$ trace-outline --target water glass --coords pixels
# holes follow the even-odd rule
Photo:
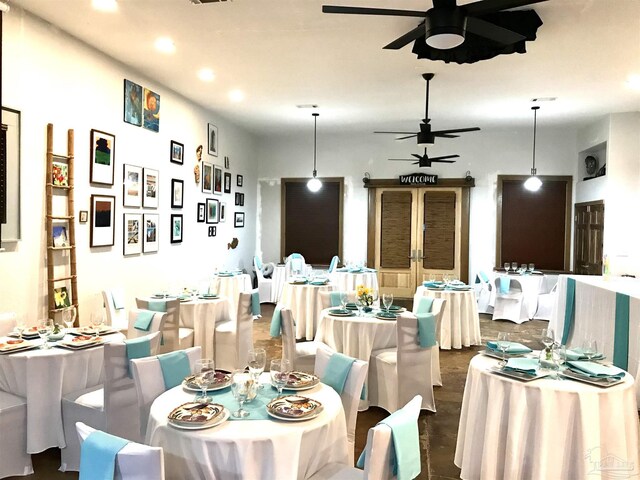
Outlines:
[[[51,347],[48,343],[48,336],[52,333],[53,329],[53,319],[45,319],[40,322],[38,326],[38,333],[40,337],[43,341],[41,348],[45,349],[49,349]]]
[[[248,351],[248,363],[249,371],[258,389],[262,389],[263,385],[259,383],[259,377],[264,371],[266,364],[266,353],[265,349],[261,348],[255,348]]]
[[[73,306],[63,311],[62,315],[62,319],[64,324],[67,329],[68,330],[72,329],[75,323],[76,315],[77,317],[77,312],[75,306]]]
[[[340,295],[340,302],[343,310],[346,310],[348,302],[348,293],[346,292],[341,292]]]
[[[533,272],[535,268],[535,264],[533,263],[529,263],[528,266],[528,270],[531,272]]]
[[[287,383],[291,369],[290,363],[288,359],[275,359],[271,361],[270,368],[270,372],[272,384],[276,386],[279,395],[282,395],[282,391],[284,387]]]
[[[515,272],[518,270],[518,266],[517,262],[512,262],[511,265],[511,269],[514,273]]]
[[[435,273],[429,273],[429,274],[428,278],[429,282],[434,282],[436,281],[436,277]]]
[[[385,308],[388,314],[390,308],[393,303],[393,294],[391,293],[384,293],[383,296],[383,303]]]
[[[239,409],[231,414],[236,418],[243,418],[249,416],[251,413],[243,409],[244,404],[249,397],[253,386],[253,381],[250,374],[246,373],[242,370],[235,370],[232,376],[231,390],[239,405]]]
[[[509,346],[509,342],[510,336],[509,332],[498,332],[497,345],[498,349],[502,354],[502,360],[499,367],[503,368],[507,365],[506,356],[506,352]]]
[[[545,328],[541,330],[541,341],[544,345],[547,348],[551,347],[555,340],[554,332],[552,328]]]
[[[584,339],[582,348],[585,355],[589,361],[592,361],[594,357],[598,352],[597,341],[593,338],[589,337]]]
[[[26,322],[23,316],[19,314],[16,318],[16,325],[15,330],[16,330],[18,334],[18,338],[22,340],[23,333],[26,328]]]
[[[504,265],[505,272],[508,273],[510,269],[510,264],[509,262],[505,262]]]
[[[90,323],[94,330],[94,336],[97,338],[101,329],[101,327],[104,321],[102,309],[98,312],[94,312],[91,314]]]
[[[195,361],[194,366],[194,372],[195,376],[194,381],[201,389],[201,394],[198,398],[198,401],[207,402],[211,401],[211,399],[207,394],[207,389],[214,385],[215,381],[215,374],[214,361],[211,359],[203,358]]]

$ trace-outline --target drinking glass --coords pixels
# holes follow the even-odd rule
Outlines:
[[[512,262],[511,265],[511,271],[512,269],[514,273],[515,272],[518,270],[518,266],[517,262]]]
[[[16,326],[15,328],[18,334],[18,339],[22,340],[23,333],[26,328],[26,323],[24,318],[21,314],[16,317]]]
[[[211,359],[203,358],[195,361],[194,366],[194,373],[196,376],[193,381],[201,388],[201,394],[198,398],[198,401],[207,402],[211,401],[211,399],[207,394],[207,389],[213,385],[215,381],[215,374],[214,361]]]
[[[545,346],[547,348],[551,347],[552,344],[553,346],[554,340],[554,332],[552,328],[545,328],[541,330],[541,341]]]
[[[442,275],[443,280],[445,284],[448,284],[449,282],[449,278],[450,280],[449,274],[446,273]]]
[[[363,316],[363,310],[366,305],[365,304],[364,300],[359,297],[357,297],[356,300],[355,304],[356,304],[358,311],[358,317]]]
[[[529,263],[528,266],[528,270],[531,272],[533,272],[535,268],[535,264],[533,263]]]
[[[384,293],[383,296],[383,303],[385,308],[388,314],[390,308],[393,303],[393,294],[391,293]]]
[[[41,346],[42,349],[49,349],[50,347],[47,340],[53,329],[53,319],[44,319],[39,323],[38,328],[38,333],[43,342]]]
[[[379,294],[378,290],[374,289],[372,289],[371,292],[370,296],[371,296],[372,305],[371,306],[375,305],[373,304],[379,305]]]
[[[522,263],[520,267],[521,273],[525,273],[527,270],[527,264]]]
[[[261,348],[255,348],[248,351],[248,363],[249,371],[258,389],[264,388],[262,384],[259,383],[259,377],[264,371],[266,364],[266,353],[265,349]]]
[[[346,310],[347,309],[348,299],[348,293],[346,292],[341,292],[340,295],[340,301],[342,308],[342,310]]]
[[[497,348],[501,351],[502,355],[502,360],[500,363],[500,367],[503,368],[507,365],[506,356],[506,352],[509,346],[509,340],[510,336],[509,332],[499,332],[497,340]]]
[[[435,273],[429,273],[429,278],[428,276],[429,282],[434,282],[436,281],[436,277]]]
[[[68,331],[72,329],[75,322],[76,315],[76,311],[75,307],[70,307],[62,312],[62,319],[64,324]]]
[[[282,391],[287,382],[289,378],[289,374],[291,369],[289,359],[273,359],[270,364],[270,373],[272,382],[276,387],[280,396],[282,395]]]
[[[103,316],[102,311],[98,311],[100,312],[94,312],[91,314],[90,323],[94,330],[94,336],[97,338],[101,329],[101,325],[103,324],[104,320]]]
[[[505,262],[504,265],[505,272],[508,273],[510,269],[510,264],[509,262]]]
[[[239,405],[239,409],[231,414],[236,418],[243,418],[249,416],[249,412],[243,409],[243,405],[247,401],[252,385],[253,381],[251,378],[250,374],[246,373],[242,370],[235,370],[232,376],[231,390]]]
[[[597,342],[594,338],[588,337],[583,342],[583,351],[588,360],[591,362],[598,351]]]

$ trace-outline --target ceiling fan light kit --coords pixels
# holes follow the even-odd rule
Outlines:
[[[462,44],[465,40],[465,34],[467,19],[463,11],[459,7],[451,8],[431,9],[427,11],[425,25],[425,36],[427,45],[433,48],[444,50],[454,48]]]
[[[537,120],[537,110],[541,107],[537,106],[533,106],[532,109],[534,113],[534,119],[533,142],[533,151],[532,162],[531,175],[524,183],[524,187],[528,190],[534,192],[538,191],[542,187],[542,182],[537,175],[537,170],[535,167],[535,158],[536,142]]]
[[[316,159],[317,153],[317,118],[320,114],[315,112],[311,114],[314,118],[314,145],[313,168],[312,177],[307,183],[307,188],[312,192],[318,192],[322,187],[322,183],[317,177]]]

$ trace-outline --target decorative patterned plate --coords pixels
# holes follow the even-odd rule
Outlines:
[[[295,371],[290,373],[285,389],[299,391],[306,390],[312,388],[317,385],[320,381],[318,377],[312,374],[304,372]]]
[[[225,388],[229,386],[231,382],[231,375],[229,372],[222,370],[216,370],[215,375],[216,384],[208,388],[207,391],[212,391],[219,390]],[[183,381],[183,389],[194,392],[200,392],[203,390],[193,381],[197,375],[188,375]]]
[[[290,421],[299,421],[308,420],[314,418],[320,414],[323,408],[321,403],[315,400],[306,397],[294,395],[290,395],[277,398],[267,404],[267,413],[271,416],[278,419]]]
[[[36,343],[25,340],[15,339],[17,340],[9,340],[0,342],[0,354],[13,353],[29,350],[40,346]]]
[[[57,346],[68,349],[77,350],[102,345],[106,342],[100,337],[96,337],[87,335],[80,335],[68,341],[62,341],[57,343]]]
[[[80,327],[69,331],[70,335],[81,336],[91,336],[95,335],[96,330],[92,327],[88,326],[83,326],[85,327]],[[107,326],[104,326],[97,331],[100,336],[118,333],[119,331]]]
[[[185,403],[177,407],[169,413],[168,418],[169,424],[178,428],[195,429],[212,427],[221,423],[228,418],[228,412],[223,405],[212,403],[202,403],[196,401]],[[227,415],[225,416],[225,410]]]

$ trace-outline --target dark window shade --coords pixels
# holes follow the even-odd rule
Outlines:
[[[0,127],[0,224],[6,223],[6,215],[7,211],[6,198],[6,187],[7,169],[6,146],[6,140],[7,126],[3,124]]]
[[[324,185],[316,194],[308,190],[306,182],[283,180],[284,188],[284,257],[296,252],[303,255],[307,264],[328,265],[334,255],[340,255],[340,240],[342,216],[342,182],[322,180]]]
[[[434,269],[451,270],[455,268],[455,228],[456,196],[455,192],[426,192],[424,196],[424,219],[425,231],[423,249],[424,254],[423,269]]]
[[[543,185],[539,191],[531,192],[525,189],[522,180],[502,180],[501,240],[500,249],[501,262],[534,263],[537,269],[552,270],[564,270],[565,260],[566,214],[568,189],[566,180],[547,180],[543,179]]]
[[[388,191],[381,194],[381,217],[380,266],[386,268],[410,268],[411,261],[409,257],[411,253],[411,237],[412,227],[411,223],[412,203],[412,192],[392,192]]]

